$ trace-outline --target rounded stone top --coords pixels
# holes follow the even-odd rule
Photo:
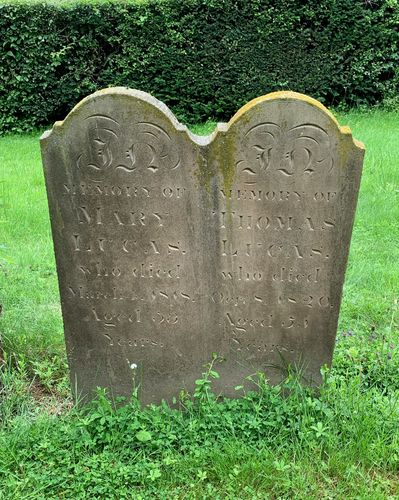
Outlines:
[[[57,121],[51,130],[45,131],[41,138],[43,140],[48,139],[52,131],[56,130],[60,130],[72,119],[78,116],[88,105],[92,105],[98,100],[120,96],[130,98],[138,101],[145,102],[165,115],[170,121],[173,126],[179,131],[187,133],[193,141],[199,144],[204,145],[211,143],[220,132],[226,132],[230,127],[234,125],[249,112],[264,103],[270,103],[274,101],[299,101],[323,113],[336,127],[340,133],[351,138],[356,148],[365,150],[363,143],[353,138],[350,128],[346,126],[340,126],[334,115],[321,103],[317,100],[304,94],[291,91],[279,91],[260,96],[250,101],[239,109],[227,123],[219,123],[213,132],[207,136],[198,136],[190,132],[185,125],[181,124],[166,104],[146,92],[125,87],[110,87],[97,91],[81,100],[68,114],[63,121]]]

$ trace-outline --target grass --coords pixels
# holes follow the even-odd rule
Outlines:
[[[47,205],[37,135],[0,137],[0,181],[4,179],[9,206],[0,217],[0,302],[3,307],[0,326],[4,355],[0,376],[0,498],[321,498],[396,498],[399,494],[399,341],[399,167],[399,113],[379,111],[351,112],[338,116],[340,124],[348,124],[356,137],[366,144],[367,152],[346,278],[333,366],[320,393],[316,394],[300,387],[293,375],[281,387],[271,388],[260,381],[259,394],[247,394],[241,400],[215,402],[211,395],[209,370],[205,371],[198,392],[184,402],[187,411],[180,412],[161,406],[140,410],[134,401],[115,412],[102,394],[91,407],[80,412],[70,406],[59,300]],[[192,127],[196,133],[210,133],[215,123]]]

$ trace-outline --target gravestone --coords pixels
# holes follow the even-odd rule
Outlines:
[[[214,133],[206,137],[195,136],[179,123],[165,105],[144,92],[122,88],[110,88],[91,95],[78,104],[64,120],[42,135],[41,143],[58,273],[67,350],[73,390],[77,397],[88,400],[97,386],[108,388],[110,396],[129,396],[136,387],[143,403],[171,400],[182,389],[190,391],[215,352],[223,358],[214,390],[228,396],[237,396],[235,389],[249,375],[262,371],[272,384],[281,381],[289,364],[300,369],[307,384],[320,383],[320,367],[331,362],[364,152],[362,144],[352,139],[349,128],[339,126],[334,117],[316,100],[294,92],[278,92],[255,99],[240,109],[228,124],[219,124]]]

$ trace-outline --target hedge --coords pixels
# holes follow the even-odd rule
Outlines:
[[[243,104],[252,98],[274,90],[289,89],[306,93],[330,105],[372,105],[397,95],[399,84],[399,0],[169,0],[165,1],[54,4],[48,3],[0,3],[0,133],[43,127],[64,116],[81,98],[98,89],[109,86],[126,86],[147,91],[168,104],[179,118],[190,123],[212,118],[226,120]]]

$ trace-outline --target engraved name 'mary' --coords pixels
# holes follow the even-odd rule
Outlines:
[[[95,93],[81,102],[65,119],[43,135],[41,142],[58,272],[67,349],[73,390],[79,398],[91,397],[97,386],[107,387],[112,396],[130,395],[136,386],[144,403],[176,397],[181,389],[190,390],[214,352],[224,358],[215,390],[231,397],[246,376],[261,371],[274,383],[282,379],[289,364],[300,367],[308,383],[319,383],[321,365],[331,362],[364,150],[321,104],[301,94],[282,92],[255,99],[239,111],[228,124],[219,124],[216,133],[206,137],[195,136],[178,122],[166,106],[144,92],[118,88]]]

